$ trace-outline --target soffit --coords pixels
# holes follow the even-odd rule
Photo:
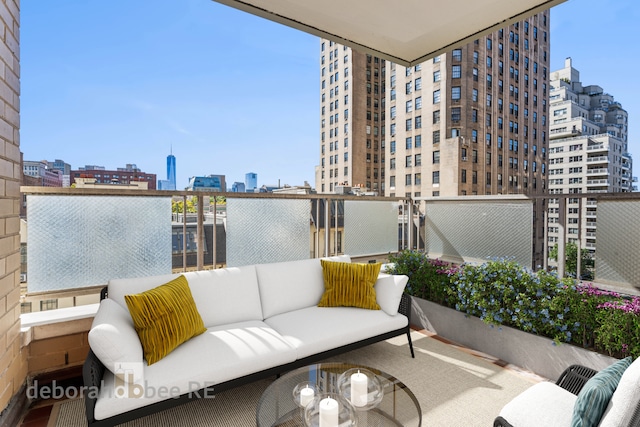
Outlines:
[[[423,0],[285,0],[213,0],[218,2],[279,23],[316,35],[405,66],[410,66],[425,61],[449,50],[463,45],[477,38],[561,3],[566,0],[449,0],[445,1]]]

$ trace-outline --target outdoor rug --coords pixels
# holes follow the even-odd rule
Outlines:
[[[359,364],[379,369],[397,378],[410,388],[420,403],[423,414],[423,426],[454,426],[466,427],[481,426],[490,427],[502,407],[515,396],[532,385],[535,380],[522,375],[418,332],[414,331],[412,336],[416,358],[412,360],[405,335],[340,355],[327,360]],[[127,427],[187,426],[218,427],[255,427],[255,413],[258,401],[262,393],[272,380],[258,381],[248,385],[217,394],[214,399],[201,399],[124,424]],[[86,426],[84,403],[82,399],[55,403],[48,427],[75,427]]]

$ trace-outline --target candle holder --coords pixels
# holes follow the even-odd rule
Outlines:
[[[337,382],[338,393],[351,403],[356,411],[367,411],[376,407],[381,402],[384,395],[384,391],[381,382],[377,375],[367,369],[359,368],[353,368],[346,371],[339,376]],[[357,384],[351,381],[354,374],[358,375],[352,379],[361,378],[363,374],[366,378],[366,395],[363,395],[363,390],[353,390],[352,386]]]
[[[322,393],[317,395],[306,407],[304,411],[304,422],[306,427],[357,427],[357,422],[356,411],[349,401],[337,393]],[[332,400],[331,405],[325,406],[327,397]],[[330,416],[335,411],[336,415]],[[329,406],[330,410],[324,410]]]
[[[312,382],[306,381],[298,384],[294,387],[293,392],[293,397],[294,401],[300,408],[304,409],[315,397],[319,392],[318,385]]]

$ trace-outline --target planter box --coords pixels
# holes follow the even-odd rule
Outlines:
[[[582,365],[600,370],[619,360],[614,358],[568,344],[555,344],[551,339],[535,335],[505,326],[491,326],[479,319],[423,299],[412,297],[412,326],[436,333],[449,340],[498,358],[506,362],[533,372],[548,379],[555,381],[566,367],[573,364]]]

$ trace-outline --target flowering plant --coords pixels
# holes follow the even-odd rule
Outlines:
[[[504,325],[551,338],[557,343],[567,342],[618,357],[632,356],[640,358],[640,296],[633,297],[597,288],[591,284],[577,283],[571,278],[559,279],[555,273],[541,270],[535,272],[521,266],[511,259],[493,259],[480,265],[466,264],[458,266],[435,259],[429,259],[423,252],[406,250],[388,258],[395,265],[388,271],[393,274],[406,274],[409,278],[406,293],[420,297],[477,317],[492,325]]]

